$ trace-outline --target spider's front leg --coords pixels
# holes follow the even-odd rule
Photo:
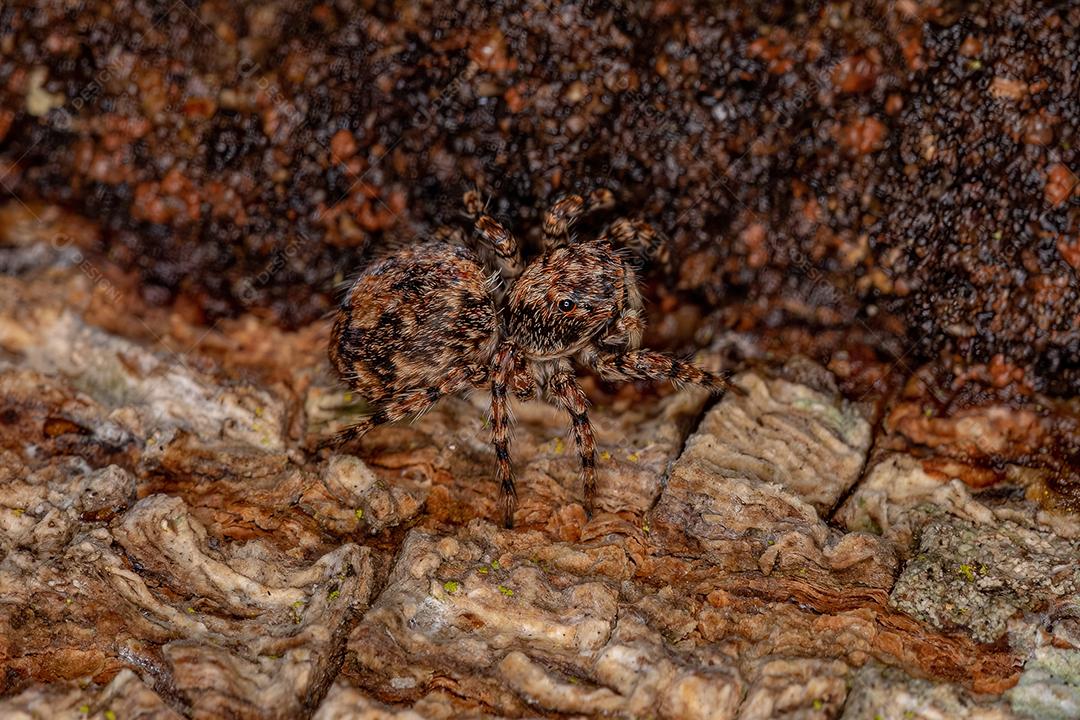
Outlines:
[[[493,369],[491,385],[491,417],[492,441],[496,456],[496,479],[499,481],[502,493],[504,510],[504,527],[509,528],[513,527],[513,515],[517,499],[512,463],[509,451],[511,436],[511,419],[507,396],[508,390],[515,383],[518,360],[512,343],[506,342],[497,351],[493,360]]]
[[[469,365],[453,369],[440,383],[426,387],[400,392],[392,397],[380,408],[355,424],[320,442],[319,448],[338,447],[361,437],[377,426],[424,413],[443,397],[457,393],[476,383],[479,378],[486,376],[486,369],[480,366]]]
[[[671,254],[667,238],[645,221],[621,218],[611,223],[600,235],[600,239],[628,249],[644,262],[654,262],[666,270],[671,270]]]
[[[575,194],[563,196],[556,200],[546,212],[543,219],[544,249],[549,250],[564,244],[569,240],[571,228],[581,217],[592,212],[611,208],[614,204],[614,197],[610,190],[598,188],[584,197]]]
[[[522,272],[523,268],[519,243],[511,231],[497,220],[485,212],[485,206],[476,190],[465,193],[463,200],[466,214],[474,222],[474,229],[486,248],[493,252],[496,268],[503,281],[508,285]]]
[[[677,385],[690,384],[703,387],[714,394],[721,395],[729,390],[741,395],[747,394],[744,390],[729,381],[733,373],[729,371],[714,373],[689,362],[678,359],[668,354],[650,350],[635,350],[623,352],[607,352],[592,350],[582,353],[582,360],[604,379],[618,381],[639,380],[669,381]]]
[[[559,361],[557,371],[549,378],[548,387],[558,403],[571,417],[573,434],[581,462],[581,475],[586,512],[591,516],[596,489],[596,444],[592,426],[588,416],[588,406],[587,397],[578,382],[569,361],[565,360]]]

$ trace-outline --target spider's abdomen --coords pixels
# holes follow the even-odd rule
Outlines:
[[[333,366],[354,391],[375,405],[403,392],[438,385],[448,372],[469,365],[487,366],[497,343],[497,314],[484,271],[471,251],[441,242],[406,248],[371,265],[357,278],[342,302],[331,337],[329,353]]]

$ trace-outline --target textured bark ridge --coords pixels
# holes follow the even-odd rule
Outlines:
[[[1076,615],[1080,524],[1048,489],[1054,479],[1015,455],[992,483],[979,459],[1007,452],[1023,429],[1049,427],[1046,413],[984,405],[976,416],[995,419],[972,444],[971,423],[952,435],[904,410],[910,392],[891,408],[881,396],[844,397],[845,377],[802,359],[758,364],[735,378],[747,394],[712,403],[695,391],[614,394],[592,386],[599,451],[598,509],[590,519],[582,509],[577,462],[558,411],[536,403],[517,405],[514,449],[521,493],[517,528],[502,529],[483,394],[446,400],[416,422],[380,428],[340,453],[307,450],[362,409],[331,381],[325,359],[326,326],[286,334],[249,317],[210,328],[106,300],[78,268],[41,263],[0,282],[0,717],[315,718],[597,717],[716,718],[1069,718],[1080,708],[1080,621]]]

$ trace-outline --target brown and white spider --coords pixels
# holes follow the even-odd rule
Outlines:
[[[517,495],[509,449],[511,435],[508,393],[524,400],[536,397],[538,390],[569,414],[580,459],[585,508],[591,512],[596,485],[595,442],[586,397],[575,376],[574,359],[608,380],[649,379],[699,385],[719,394],[731,388],[728,373],[713,373],[664,353],[639,349],[643,329],[642,300],[632,255],[663,260],[667,246],[646,222],[617,219],[595,240],[580,240],[570,233],[575,222],[586,212],[612,206],[612,193],[601,189],[584,198],[575,194],[560,198],[547,212],[543,220],[544,252],[523,268],[519,245],[507,227],[485,214],[477,192],[466,193],[465,204],[479,244],[459,231],[443,229],[430,241],[404,248],[367,266],[343,298],[333,329],[328,356],[344,381],[378,410],[323,444],[340,444],[361,436],[375,426],[422,414],[441,398],[470,388],[490,388],[492,440],[496,456],[496,477],[502,488],[505,526],[511,527]]]

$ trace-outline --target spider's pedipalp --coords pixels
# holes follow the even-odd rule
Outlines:
[[[643,318],[644,302],[634,269],[628,261],[623,259],[621,270],[623,278],[621,303],[618,304],[619,314],[613,318],[605,332],[598,340],[598,344],[605,349],[613,352],[639,349],[645,328],[645,322]]]
[[[617,348],[621,351],[636,349],[640,347],[641,340],[645,327],[645,322],[640,316],[640,312],[635,308],[629,308],[624,310],[605,335],[600,338],[600,345],[606,348]]]

